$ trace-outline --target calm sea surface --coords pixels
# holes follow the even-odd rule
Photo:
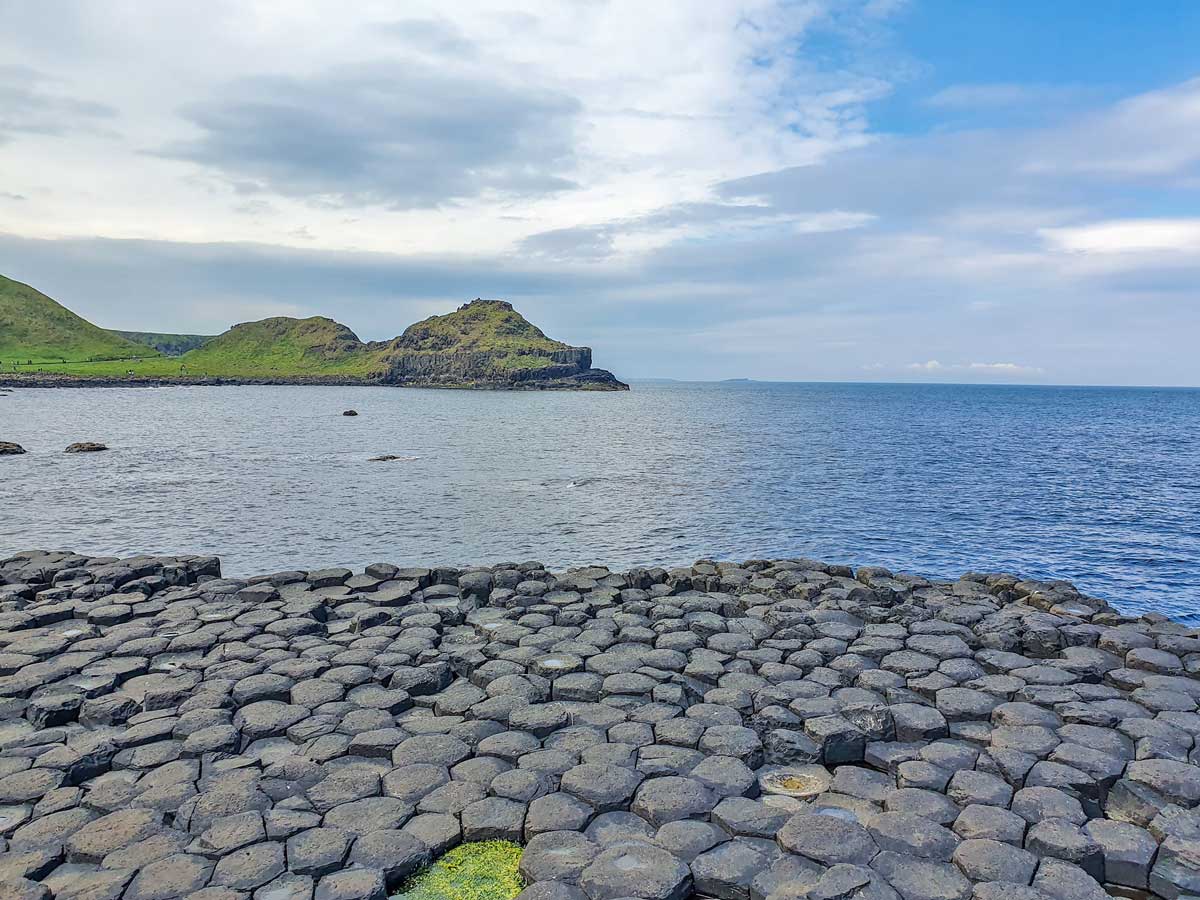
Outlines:
[[[1156,610],[1200,619],[1200,390],[726,383],[722,384],[636,384],[630,393],[482,393],[375,388],[281,387],[20,390],[0,395],[0,439],[21,442],[29,454],[0,458],[0,556],[31,547],[72,549],[92,554],[219,553],[231,574],[370,562],[475,564],[533,558],[555,567],[596,562],[610,565],[681,564],[703,557],[734,559],[800,555],[941,576],[981,570],[1065,578],[1127,610]],[[113,449],[106,454],[63,455],[62,448],[76,440],[103,440]],[[412,458],[369,463],[379,453]]]

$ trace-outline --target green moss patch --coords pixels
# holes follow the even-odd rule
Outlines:
[[[393,900],[513,900],[525,886],[517,870],[523,849],[514,843],[503,841],[484,841],[464,844],[452,850],[411,878],[393,898]]]

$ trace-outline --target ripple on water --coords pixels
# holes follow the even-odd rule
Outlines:
[[[630,394],[485,393],[338,387],[21,390],[6,396],[0,410],[0,438],[20,442],[29,453],[0,460],[4,501],[0,553],[39,545],[107,555],[148,551],[218,553],[231,574],[370,562],[479,563],[536,558],[557,567],[598,561],[616,567],[681,564],[701,557],[742,558],[801,555],[946,577],[973,569],[1066,578],[1123,609],[1200,615],[1200,390],[1177,390],[741,383],[635,385]],[[90,438],[108,443],[111,452],[86,459],[61,454],[67,443]],[[399,465],[367,462],[381,454],[416,458]],[[359,410],[354,428],[343,427],[342,409]]]

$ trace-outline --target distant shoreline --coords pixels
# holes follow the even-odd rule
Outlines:
[[[218,386],[342,386],[514,392],[574,391],[579,392],[621,392],[630,390],[628,385],[618,381],[590,384],[543,382],[515,382],[500,384],[398,383],[344,376],[305,376],[266,378],[215,376],[207,377],[169,377],[157,376],[101,377],[54,375],[10,375],[0,375],[0,388],[80,388]]]

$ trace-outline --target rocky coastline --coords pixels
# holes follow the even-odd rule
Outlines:
[[[534,561],[477,568],[370,566],[229,578],[212,556],[101,558],[34,550],[0,560],[0,898],[287,900],[381,900],[432,859],[462,842],[499,839],[522,843],[523,900],[686,900],[1092,900],[1200,896],[1200,632],[1158,615],[1128,616],[1064,583],[980,573],[945,581],[795,558],[612,572],[599,566],[553,573]]]
[[[0,388],[172,387],[177,386],[346,386],[495,391],[629,391],[629,385],[619,381],[607,370],[589,369],[574,373],[552,373],[543,379],[520,375],[502,382],[444,379],[427,381],[415,377],[400,379],[341,376],[297,376],[275,377],[157,376],[144,375],[108,376],[61,375],[50,373],[0,373]]]

